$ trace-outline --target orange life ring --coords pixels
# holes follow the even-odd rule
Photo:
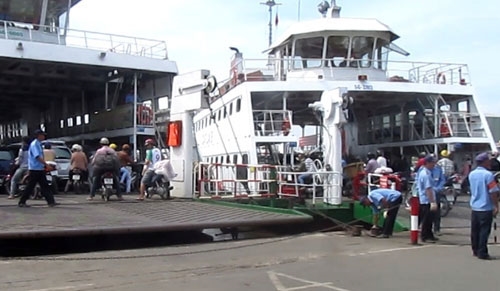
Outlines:
[[[437,84],[446,84],[446,76],[443,72],[439,72],[437,75],[437,76],[436,80]]]
[[[282,123],[282,131],[285,136],[288,136],[290,132],[291,126],[291,124],[288,118],[285,118]]]

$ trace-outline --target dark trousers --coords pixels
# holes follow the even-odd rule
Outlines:
[[[490,234],[493,217],[492,211],[472,211],[471,216],[471,245],[473,254],[481,258],[485,258],[489,255],[487,246],[488,238]]]
[[[40,186],[42,195],[45,199],[49,205],[55,203],[55,201],[50,187],[46,179],[46,172],[43,170],[29,170],[29,180],[27,185],[19,201],[19,204],[25,204],[28,199],[33,192],[37,182]]]
[[[393,202],[389,202],[389,210],[387,211],[387,215],[384,221],[383,227],[382,234],[387,235],[392,235],[396,218],[399,210],[399,208],[402,202],[402,197],[400,196],[397,200]]]
[[[431,211],[430,208],[430,204],[420,204],[419,211],[419,216],[421,219],[421,239],[424,240],[430,239],[434,239],[434,235],[432,229],[433,222],[434,220],[435,212]]]
[[[116,169],[98,168],[94,168],[93,170],[92,183],[90,195],[92,197],[94,197],[97,190],[101,185],[101,178],[104,173],[108,172],[112,172],[113,174],[113,180],[114,186],[116,190],[116,196],[121,197],[120,185],[119,180],[119,170],[117,173]]]
[[[434,232],[438,232],[440,231],[441,217],[441,202],[440,204],[441,195],[443,195],[445,194],[441,191],[437,192],[436,193],[436,200],[438,209],[437,210],[434,214],[434,218],[433,225]]]

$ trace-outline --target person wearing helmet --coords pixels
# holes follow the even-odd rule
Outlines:
[[[368,162],[367,163],[365,169],[366,174],[373,173],[374,173],[377,168],[379,168],[379,165],[376,159],[375,158],[375,154],[374,154],[371,152],[370,151],[367,155]]]
[[[64,192],[67,193],[70,187],[73,183],[73,175],[75,170],[80,171],[81,181],[86,181],[88,178],[88,159],[81,146],[77,144],[73,144],[71,148],[72,153],[70,161],[69,179],[68,180],[65,187]]]
[[[437,164],[443,171],[443,173],[446,179],[447,179],[452,176],[455,172],[455,166],[453,162],[449,157],[450,157],[450,153],[445,149],[440,152],[441,159],[438,160]]]
[[[121,148],[121,151],[117,152],[121,167],[120,170],[120,183],[124,183],[126,187],[126,193],[130,193],[131,189],[131,174],[127,166],[134,164],[134,162],[131,157],[130,154],[130,146],[127,144],[123,144]]]
[[[116,190],[116,194],[120,200],[122,200],[121,191],[120,192],[119,181],[120,165],[116,151],[109,147],[109,141],[106,137],[100,138],[100,143],[101,147],[95,153],[91,163],[93,167],[91,192],[87,200],[93,200],[97,189],[100,185],[101,181],[101,177],[104,173],[109,172],[113,172],[114,183]]]
[[[143,201],[145,197],[146,186],[151,184],[153,178],[155,173],[153,168],[154,164],[162,160],[162,155],[159,149],[155,147],[155,143],[153,139],[146,139],[145,143],[146,149],[146,157],[143,170],[143,177],[141,181],[139,198],[138,196],[137,200]]]
[[[109,146],[110,148],[116,151],[118,147],[117,146],[115,143],[111,143]]]

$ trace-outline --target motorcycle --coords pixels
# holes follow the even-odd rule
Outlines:
[[[463,180],[461,175],[459,174],[454,174],[448,178],[444,186],[445,186],[444,193],[445,191],[445,196],[449,197],[453,197],[453,200],[452,205],[456,204],[457,198],[462,194],[468,193],[469,191],[467,187],[463,188],[462,186],[463,184]]]
[[[173,186],[170,186],[170,182],[164,175],[160,174],[155,174],[152,180],[152,182],[150,186],[149,184],[146,190],[146,198],[152,198],[153,195],[158,195],[164,200],[170,199],[170,192],[173,188]]]
[[[112,195],[113,195],[114,183],[114,174],[111,172],[106,172],[102,175],[101,180],[101,186],[102,192],[101,196],[103,200],[107,202]]]
[[[76,194],[80,194],[82,192],[83,186],[82,171],[79,169],[73,169],[72,179],[73,187],[74,190]]]
[[[56,184],[55,178],[57,175],[57,164],[54,162],[49,162],[51,161],[47,162],[47,166],[45,169],[45,171],[47,183],[51,191],[55,194],[54,187],[57,187],[57,182]],[[42,199],[43,197],[41,193],[41,185],[37,184],[34,189],[33,193],[31,195],[31,199]],[[29,175],[28,178],[29,180]]]
[[[23,193],[25,188],[26,188],[28,180],[28,172],[26,171],[22,178],[17,185],[17,186],[13,193],[10,193],[11,186],[12,181],[14,174],[10,175],[12,174],[7,175],[5,179],[5,186],[8,192],[17,198],[18,197]]]

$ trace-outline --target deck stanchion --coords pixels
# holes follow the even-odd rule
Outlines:
[[[410,202],[411,209],[410,230],[411,228],[410,236],[411,240],[411,244],[415,245],[418,244],[418,233],[419,235],[418,227],[418,223],[419,203],[419,198],[417,197],[411,197]]]
[[[493,224],[494,236],[494,243],[497,244],[497,225],[496,218],[495,216]]]

